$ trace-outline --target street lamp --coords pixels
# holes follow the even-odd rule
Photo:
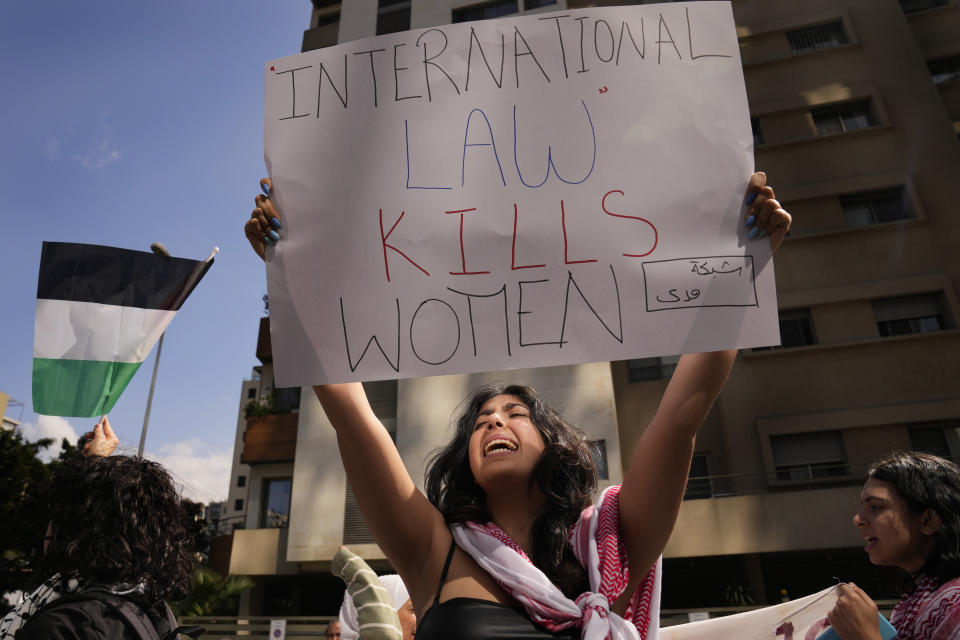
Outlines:
[[[163,335],[162,333],[158,341],[153,371],[141,434],[138,450],[138,457],[142,457],[144,449],[145,441],[155,385],[163,341]],[[157,255],[170,257],[169,253],[163,244],[159,242],[155,242],[150,245],[151,250]]]

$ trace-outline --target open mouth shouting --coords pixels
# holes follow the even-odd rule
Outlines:
[[[517,443],[506,438],[500,437],[495,437],[484,443],[483,450],[483,457],[487,457],[507,455],[517,451],[518,447]]]
[[[867,552],[871,551],[876,545],[879,540],[875,537],[870,537],[868,536],[864,538],[865,540],[865,545],[864,550]]]

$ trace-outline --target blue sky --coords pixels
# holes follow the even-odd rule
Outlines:
[[[248,249],[241,228],[263,174],[263,82],[265,61],[297,53],[312,10],[309,0],[170,0],[160,3],[101,0],[94,2],[9,0],[0,4],[0,59],[4,60],[3,152],[0,156],[0,185],[5,196],[3,219],[8,238],[1,255],[4,277],[0,339],[0,389],[26,406],[9,408],[8,415],[21,420],[26,437],[70,435],[88,430],[95,419],[37,417],[31,410],[31,373],[37,272],[42,241],[82,242],[145,250],[158,240],[175,256],[203,259],[215,245],[221,248],[215,264],[167,330],[146,444],[148,454],[164,462],[181,479],[186,495],[207,501],[226,497],[241,383],[257,362],[254,353],[265,283],[263,266]],[[137,449],[153,362],[152,353],[109,416],[125,449]]]

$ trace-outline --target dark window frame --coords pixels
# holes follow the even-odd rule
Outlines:
[[[834,135],[868,129],[877,126],[878,122],[874,112],[871,98],[854,100],[810,108],[810,113],[818,136]]]
[[[685,490],[682,500],[704,499],[713,497],[714,493],[713,484],[709,468],[709,455],[705,453],[694,454],[692,458]]]
[[[770,435],[770,442],[777,482],[798,482],[848,477],[850,473],[849,461],[841,430],[828,430],[786,434]],[[827,451],[816,459],[786,462],[777,460],[778,441],[785,443],[783,449],[796,449],[804,439],[814,440],[819,439],[824,443],[838,446],[839,457],[833,456]]]
[[[781,340],[781,345],[765,347],[754,347],[752,351],[764,351],[776,349],[785,349],[819,344],[816,334],[812,316],[809,308],[796,308],[796,309],[779,310],[779,321]]]
[[[940,331],[951,328],[952,324],[947,305],[942,292],[929,292],[918,294],[883,298],[871,300],[875,318],[880,336],[888,337]],[[896,304],[901,306],[902,312],[896,312]],[[930,311],[921,310],[926,305]]]
[[[890,188],[840,196],[839,201],[842,210],[848,227],[855,228],[908,220],[916,217],[908,191],[904,186]]]
[[[679,356],[662,356],[627,360],[627,374],[628,382],[632,383],[656,380],[667,379],[671,378],[679,360]]]
[[[291,510],[292,496],[292,476],[284,476],[282,477],[276,477],[264,478],[263,483],[263,489],[261,497],[260,522],[260,528],[288,528]],[[285,484],[290,487],[287,493],[286,512],[278,511],[271,513],[271,496],[270,492],[271,486]]]
[[[927,62],[934,84],[942,84],[960,81],[960,54],[930,60]]]
[[[792,53],[796,55],[835,48],[850,43],[843,21],[838,19],[833,21],[826,22],[796,29],[788,30],[784,32]]]
[[[756,146],[765,144],[765,140],[760,121],[758,117],[751,117],[751,126],[754,144]]]
[[[501,18],[519,13],[519,4],[518,0],[488,0],[485,2],[481,2],[466,6],[453,8],[451,12],[451,23],[456,23]]]
[[[935,8],[949,5],[949,0],[900,0],[900,4],[902,9],[905,14],[908,14]]]

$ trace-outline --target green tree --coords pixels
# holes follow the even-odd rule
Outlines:
[[[28,443],[17,429],[0,429],[0,594],[21,590],[31,587],[37,579],[30,570],[30,557],[42,551],[42,543],[48,520],[42,498],[53,471],[68,457],[78,455],[80,451],[65,438],[62,442],[62,450],[59,457],[49,463],[44,463],[39,457],[41,452],[55,442],[49,438]],[[0,608],[8,608],[4,601],[0,601]]]
[[[179,615],[212,616],[221,615],[235,615],[238,610],[240,594],[253,587],[255,583],[247,576],[229,575],[222,577],[214,570],[208,566],[200,566],[195,570],[194,581],[191,591],[185,599],[172,605],[175,612]]]

